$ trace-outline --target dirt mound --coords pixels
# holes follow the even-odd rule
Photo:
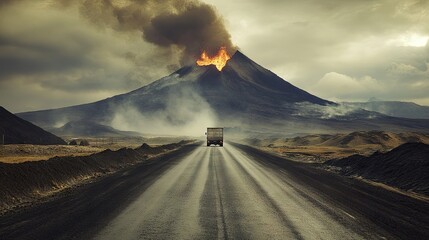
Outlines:
[[[60,138],[27,121],[20,118],[11,113],[4,108],[0,106],[0,144],[3,144],[3,134],[4,136],[4,144],[28,144],[49,145],[53,145],[57,144],[62,145],[67,143]]]
[[[429,143],[429,135],[424,133],[414,133],[410,132],[402,133],[397,133],[381,131],[372,131],[364,132],[355,132],[348,134],[339,134],[320,144],[327,146],[350,147],[362,145],[379,145],[387,149],[396,147],[404,143],[411,142],[416,142]]]
[[[412,132],[399,133],[383,131],[358,131],[360,132],[329,134],[314,134],[310,135],[286,138],[278,138],[278,137],[258,139],[259,138],[250,138],[241,140],[246,144],[255,146],[265,151],[274,152],[289,159],[302,162],[323,162],[332,159],[344,158],[356,154],[368,156],[377,151],[386,152],[405,143],[412,142],[419,142],[429,144],[429,134]]]
[[[88,140],[84,139],[80,142],[80,144],[78,145],[83,146],[89,146],[90,144]]]
[[[356,175],[371,180],[384,183],[391,186],[397,187],[404,190],[409,190],[429,195],[429,145],[421,143],[406,143],[386,153],[377,152],[368,157],[360,155],[354,155],[346,158],[335,160],[330,160],[324,163],[327,165],[340,167],[340,173],[349,176],[354,176]]]
[[[284,141],[286,145],[295,146],[301,146],[318,145],[323,143],[328,140],[332,137],[332,135],[320,134],[321,135],[316,134],[314,135],[300,136],[293,138],[285,139],[285,141]]]
[[[86,180],[99,176],[114,172],[124,168],[144,161],[151,157],[180,147],[191,141],[182,141],[182,142],[153,147],[144,144],[140,147],[135,149],[123,148],[116,151],[107,150],[87,156],[65,157],[55,157],[45,161],[29,162],[14,164],[0,163],[0,183],[0,212],[14,207],[15,206],[31,202],[45,196],[79,184]]]
[[[30,161],[40,161],[47,160],[54,157],[59,156],[81,156],[93,154],[104,150],[104,148],[100,148],[93,146],[82,146],[60,145],[44,145],[22,144],[9,144],[11,145],[0,146],[0,162],[7,163],[20,163]]]
[[[358,132],[354,132],[347,134],[316,134],[291,138],[253,139],[246,139],[245,142],[256,146],[268,146],[270,143],[272,147],[279,146],[319,146],[342,147],[353,147],[367,145],[378,145],[385,149],[391,149],[407,142],[420,142],[429,144],[429,134],[412,132],[398,133],[382,131],[360,131]]]

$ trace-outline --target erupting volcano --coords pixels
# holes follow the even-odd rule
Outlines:
[[[200,59],[197,60],[196,63],[198,66],[202,66],[215,65],[218,70],[221,71],[226,64],[229,59],[231,58],[227,52],[225,47],[221,47],[215,56],[211,56],[213,57],[208,56],[207,52],[205,51],[201,54]]]
[[[429,122],[425,120],[404,119],[389,117],[376,113],[357,109],[346,112],[335,103],[322,99],[294,86],[267,69],[258,64],[237,50],[230,58],[225,47],[220,49],[216,56],[208,56],[207,51],[203,52],[202,56],[195,64],[184,66],[173,73],[154,82],[133,91],[92,103],[64,108],[17,114],[21,117],[47,129],[52,129],[65,119],[69,122],[88,121],[112,127],[129,125],[135,127],[127,130],[153,131],[154,126],[161,126],[175,131],[201,125],[203,128],[212,122],[221,121],[222,126],[229,127],[234,131],[252,134],[270,134],[320,131],[327,132],[344,132],[381,129],[393,129],[402,131],[429,130]],[[216,67],[202,67],[214,64]]]

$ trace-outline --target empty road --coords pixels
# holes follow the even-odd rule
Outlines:
[[[429,239],[429,203],[411,198],[330,173],[313,166],[288,161],[243,145],[229,143],[222,147],[208,147],[198,144],[188,145],[177,151],[129,170],[120,172],[63,194],[50,201],[4,216],[0,216],[0,239],[206,239]]]

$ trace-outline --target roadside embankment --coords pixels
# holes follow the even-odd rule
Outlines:
[[[429,145],[421,143],[406,143],[388,152],[384,153],[376,152],[370,156],[354,155],[346,158],[330,160],[324,163],[327,168],[338,172],[343,175],[358,177],[368,180],[381,183],[404,190],[424,194],[429,197]]]
[[[76,156],[54,157],[44,161],[36,161],[14,164],[0,163],[0,213],[14,208],[18,206],[27,205],[43,197],[49,196],[68,188],[77,186],[92,179],[112,173],[139,163],[144,162],[152,158],[177,149],[193,141],[181,141],[181,142],[152,147],[145,143],[139,147],[134,149],[128,148],[123,148],[116,151],[108,150],[86,156]]]

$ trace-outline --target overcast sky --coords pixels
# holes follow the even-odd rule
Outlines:
[[[429,106],[429,1],[381,0],[302,0],[298,1],[276,0],[204,0],[216,8],[218,13],[222,16],[234,44],[249,57],[293,84],[320,97],[337,101],[365,101],[373,97],[383,100],[412,101]],[[48,1],[3,1],[9,3],[0,3],[0,105],[14,112],[60,107],[95,101],[141,87],[170,73],[180,66],[181,60],[171,54],[172,48],[161,48],[147,42],[139,31],[123,31],[109,25],[103,27],[83,16],[80,7],[58,7]]]

